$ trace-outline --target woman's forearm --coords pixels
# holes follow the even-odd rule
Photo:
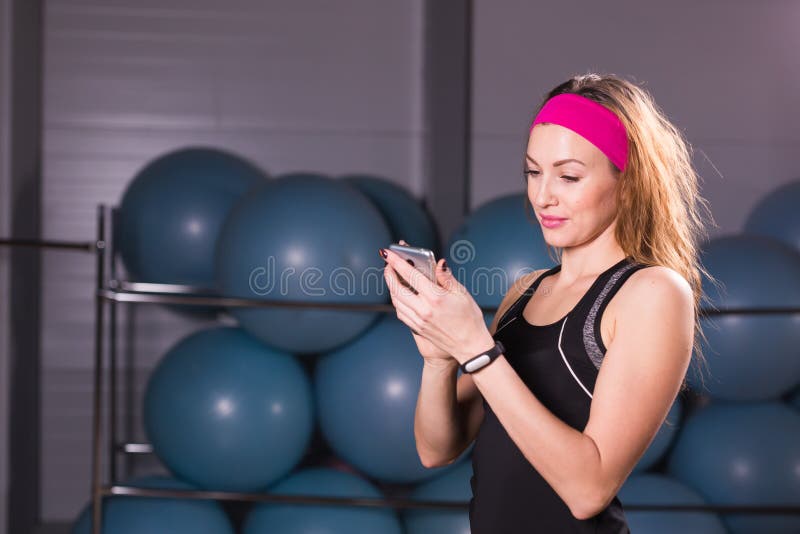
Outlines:
[[[433,364],[426,362],[424,365],[415,414],[414,430],[418,454],[422,463],[427,467],[434,467],[445,464],[457,456],[464,448],[465,433],[457,402],[457,382],[458,362],[453,361]]]

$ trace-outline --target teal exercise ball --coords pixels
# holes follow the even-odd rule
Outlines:
[[[719,505],[800,506],[800,414],[781,402],[729,402],[717,401],[695,411],[684,424],[669,458],[668,473],[698,491],[709,503]],[[800,532],[800,515],[765,515],[731,514],[722,517],[732,534]]]
[[[382,178],[366,175],[346,175],[341,178],[357,188],[373,202],[384,217],[390,230],[393,242],[397,242],[401,239],[412,246],[431,249],[438,258],[440,244],[433,219],[421,203],[408,190],[401,186]]]
[[[657,433],[652,442],[634,468],[633,472],[636,473],[645,471],[651,468],[662,459],[669,448],[672,444],[678,432],[683,410],[682,400],[678,397],[673,403],[664,422]]]
[[[529,220],[525,208],[527,198],[525,194],[512,194],[495,199],[480,206],[467,219],[451,236],[444,252],[447,263],[452,273],[467,289],[480,307],[497,307],[515,280],[524,275],[539,269],[552,267],[554,263],[548,254],[542,231],[534,217]]]
[[[390,483],[415,483],[432,477],[452,466],[429,469],[422,465],[417,452],[414,431],[414,417],[422,372],[423,362],[408,327],[393,316],[386,316],[350,344],[320,356],[316,363],[314,384],[321,431],[326,441],[338,456],[371,478]]]
[[[710,512],[664,510],[666,511],[625,510],[625,515],[631,532],[639,534],[673,534],[678,533],[727,534],[726,528],[718,515]],[[704,505],[708,504],[699,493],[674,478],[660,474],[634,474],[627,479],[618,493],[618,497],[624,508],[633,505]]]
[[[757,203],[748,216],[744,226],[744,233],[763,235],[780,240],[800,252],[800,199],[800,180],[796,180],[776,188]]]
[[[471,461],[462,461],[453,469],[416,487],[410,496],[412,500],[458,503],[469,503],[472,497],[471,481],[473,474]],[[402,513],[407,534],[426,534],[430,533],[453,534],[470,534],[469,511],[466,506],[463,510],[437,509],[409,509]]]
[[[794,394],[790,396],[789,401],[790,405],[791,405],[800,411],[800,387],[798,387],[798,388],[794,393]]]
[[[115,236],[118,250],[126,270],[132,280],[143,282],[190,285],[205,288],[214,288],[214,261],[216,242],[224,221],[235,203],[252,188],[268,180],[257,167],[238,156],[216,148],[198,147],[177,150],[158,157],[140,170],[128,185],[122,197],[116,221]]]
[[[269,348],[238,328],[220,327],[194,333],[181,340],[171,348],[155,368],[147,384],[144,401],[144,426],[155,453],[176,476],[205,489],[243,492],[263,489],[291,471],[304,455],[311,439],[313,427],[313,404],[311,384],[302,366],[292,355]]]
[[[217,252],[217,288],[225,296],[280,301],[298,301],[309,305],[331,303],[362,304],[387,304],[389,297],[383,277],[384,262],[377,252],[391,242],[390,232],[377,208],[357,189],[340,180],[314,174],[294,174],[279,177],[254,191],[234,207],[221,232]],[[344,344],[358,336],[378,318],[379,312],[282,306],[284,307],[234,308],[230,311],[238,320],[241,327],[266,344],[278,349],[297,354],[319,353]]]
[[[800,313],[782,313],[778,314],[742,314],[710,315],[702,318],[703,332],[708,340],[700,340],[709,371],[701,374],[694,366],[687,372],[687,380],[693,390],[719,400],[744,401],[773,400],[790,391],[800,380],[800,360],[797,349],[800,344]],[[702,290],[715,308],[751,308],[800,307],[800,253],[780,241],[769,238],[747,235],[719,237],[706,244],[701,251],[701,262],[718,283],[714,284],[704,275]],[[757,264],[757,275],[753,268]]]
[[[245,519],[242,530],[243,534],[402,534],[402,528],[395,512],[390,508],[365,506],[259,503],[254,506]],[[374,499],[380,499],[384,497],[380,491],[368,481],[358,476],[332,469],[311,467],[293,473],[270,488],[268,493],[278,495]]]
[[[234,534],[234,527],[223,509],[217,502],[207,500],[155,497],[113,496],[102,498],[102,527],[101,532],[119,534]],[[124,485],[140,488],[174,490],[194,490],[198,489],[190,484],[164,476],[148,476],[125,481]],[[91,501],[82,511],[72,528],[72,534],[91,534],[93,525]]]

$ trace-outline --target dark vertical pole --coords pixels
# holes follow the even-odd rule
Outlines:
[[[425,114],[427,135],[426,158],[426,198],[428,207],[435,217],[443,244],[462,221],[470,209],[471,84],[473,0],[427,0],[425,12]]]
[[[109,476],[111,485],[118,483],[117,459],[118,427],[117,421],[118,415],[118,395],[117,391],[118,381],[117,346],[117,302],[112,300],[109,304],[109,355],[110,359],[109,370]],[[106,240],[108,253],[107,257],[109,278],[116,281],[116,243],[113,236],[117,214],[115,209],[111,208],[108,213],[109,224],[110,228],[107,233],[111,238]],[[104,282],[102,278],[98,281],[101,287]]]
[[[92,471],[92,534],[101,534],[102,525],[102,404],[103,367],[104,303],[99,291],[104,288],[105,274],[105,250],[106,246],[105,237],[105,207],[101,205],[98,209],[96,249],[96,280],[95,303],[95,336],[93,410]]]
[[[41,253],[39,248],[15,247],[10,250],[10,306],[11,314],[9,378],[9,468],[8,533],[31,533],[41,516],[40,495],[41,421],[40,416],[41,353],[40,348]],[[9,58],[9,162],[11,205],[11,233],[14,238],[42,238],[41,222],[42,36],[42,0],[11,0],[9,4],[10,51]]]

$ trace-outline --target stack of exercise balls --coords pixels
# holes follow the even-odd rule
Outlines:
[[[274,301],[278,306],[225,309],[238,323],[205,328],[178,340],[162,357],[150,375],[143,400],[143,422],[148,441],[171,477],[122,480],[123,484],[153,488],[316,495],[355,498],[384,498],[386,489],[401,491],[455,467],[426,470],[417,459],[413,435],[413,416],[423,364],[407,328],[388,313],[323,308],[326,303],[385,305],[389,300],[378,249],[400,239],[438,251],[438,239],[430,215],[408,191],[380,177],[349,175],[336,178],[314,173],[296,173],[270,178],[254,164],[228,151],[206,147],[181,149],[156,158],[136,175],[124,193],[114,225],[114,241],[129,281],[186,285],[211,295]],[[104,532],[196,533],[261,532],[403,532],[400,513],[385,507],[257,504],[237,526],[217,502],[197,499],[104,497]],[[78,534],[91,527],[88,506],[73,529]],[[353,435],[343,439],[339,425],[356,419]],[[194,307],[182,306],[171,308],[192,315]],[[280,305],[284,301],[297,301],[311,306]],[[321,439],[323,451],[314,449],[314,437]],[[369,419],[369,433],[362,426]]]
[[[786,402],[800,384],[800,267],[800,220],[797,209],[800,204],[800,181],[775,190],[755,206],[741,234],[721,237],[712,241],[704,248],[702,262],[718,283],[704,279],[704,292],[716,309],[749,309],[752,313],[732,313],[708,316],[702,320],[707,342],[702,345],[709,366],[706,373],[692,372],[689,376],[691,388],[708,399],[703,406],[691,413],[680,432],[667,464],[669,474],[696,491],[710,504],[729,506],[754,505],[800,507],[800,412]],[[761,533],[800,532],[800,515],[729,514],[723,516],[726,528],[733,533]]]

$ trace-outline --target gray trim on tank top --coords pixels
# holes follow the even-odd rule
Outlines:
[[[585,349],[587,354],[596,368],[599,369],[602,363],[604,357],[604,353],[600,348],[596,340],[595,331],[595,324],[597,315],[601,306],[609,292],[612,290],[616,283],[627,271],[636,266],[636,263],[629,263],[621,268],[612,275],[594,302],[589,312],[583,327],[583,340]]]

